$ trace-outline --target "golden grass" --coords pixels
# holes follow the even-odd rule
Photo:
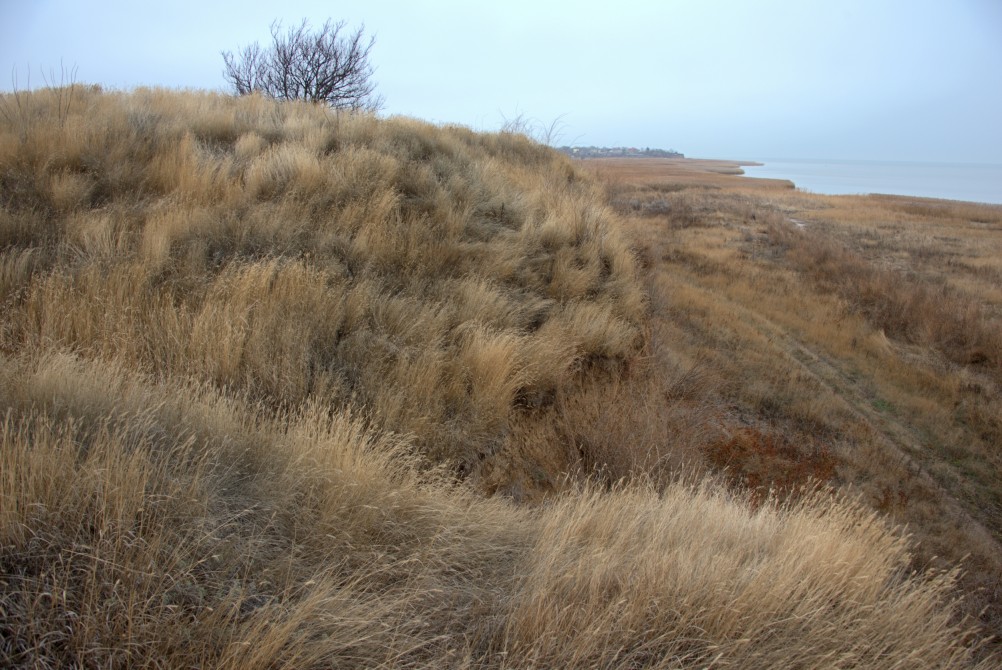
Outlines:
[[[657,216],[624,220],[607,205],[607,189],[567,159],[516,134],[483,134],[411,120],[333,113],[314,105],[142,89],[128,94],[76,88],[24,92],[0,123],[0,663],[5,666],[172,667],[992,667],[958,599],[952,565],[914,571],[913,544],[883,516],[848,498],[820,492],[777,498],[736,494],[711,478],[713,448],[734,443],[733,422],[741,411],[790,418],[792,431],[773,460],[754,470],[763,485],[807,446],[835,459],[840,477],[855,460],[838,440],[800,443],[796,429],[839,425],[825,413],[833,394],[799,406],[780,391],[804,380],[786,363],[763,377],[746,408],[733,364],[746,339],[767,343],[783,329],[762,333],[708,298],[715,291],[734,303],[731,235],[706,227],[733,214],[690,195],[664,235],[643,236]],[[756,373],[771,365],[763,351],[751,359]],[[895,347],[875,342],[867,351],[886,356]]]
[[[696,171],[675,190],[665,191],[662,172],[602,161],[583,163],[612,181],[608,188],[619,209],[640,214],[628,223],[649,278],[655,325],[671,334],[657,338],[675,359],[695,361],[703,379],[701,415],[716,410],[715,428],[697,445],[705,467],[718,470],[727,481],[762,492],[787,490],[808,474],[842,489],[909,528],[918,541],[915,565],[963,565],[968,611],[997,635],[1002,632],[1002,582],[999,461],[998,300],[993,281],[992,262],[1001,242],[1002,216],[998,207],[891,197],[815,196],[731,176],[729,187],[714,175],[702,186]]]
[[[517,396],[538,395],[566,378],[576,361],[625,358],[636,348],[643,305],[629,249],[606,232],[611,216],[586,183],[569,181],[563,161],[519,137],[481,138],[464,129],[439,129],[407,119],[382,121],[251,99],[236,101],[200,94],[171,95],[157,91],[105,95],[82,91],[64,124],[46,126],[44,93],[28,94],[26,137],[18,144],[16,127],[4,139],[22,148],[4,159],[4,297],[13,296],[3,347],[11,352],[52,343],[91,355],[120,357],[151,373],[199,379],[247,393],[274,406],[296,406],[310,398],[342,406],[354,398],[373,408],[388,430],[412,433],[427,454],[467,464],[502,437]],[[466,312],[484,290],[494,290],[500,311],[480,321]]]
[[[509,634],[519,655],[543,667],[598,667],[611,664],[620,667],[781,667],[826,665],[879,668],[893,659],[920,667],[929,661],[925,650],[913,646],[900,633],[934,612],[948,619],[927,593],[897,593],[891,599],[881,585],[895,580],[904,562],[904,542],[887,535],[875,518],[822,497],[785,510],[767,506],[754,513],[717,492],[677,487],[657,497],[633,488],[606,497],[591,490],[554,505],[547,514],[518,597]],[[879,620],[858,617],[857,607],[882,611]],[[926,582],[922,590],[950,581],[945,575]],[[828,567],[823,575],[806,567],[818,561]],[[792,622],[791,626],[775,627],[778,621]],[[609,649],[621,650],[610,660]]]
[[[934,348],[955,363],[982,366],[997,376],[1002,372],[1002,320],[992,317],[976,299],[943,283],[918,280],[894,269],[879,267],[841,245],[813,232],[775,224],[768,234],[776,243],[788,247],[788,255],[798,267],[810,272],[816,281],[827,284],[849,301],[874,325],[884,330],[887,335],[912,344]],[[928,250],[927,255],[938,254]]]
[[[855,667],[970,667],[950,606],[952,574],[909,577],[907,540],[857,505],[817,495],[795,505],[751,507],[713,487],[671,486],[659,492],[640,482],[602,493],[586,485],[536,510],[477,495],[415,465],[406,441],[377,432],[349,412],[334,414],[313,403],[285,416],[265,420],[254,407],[204,386],[156,383],[115,366],[54,353],[40,359],[6,360],[0,374],[7,413],[3,423],[0,533],[3,549],[2,629],[5,664],[244,667],[358,665],[382,667],[433,666],[774,667],[838,663]]]

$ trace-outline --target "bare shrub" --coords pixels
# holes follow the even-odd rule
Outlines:
[[[373,69],[369,62],[369,54],[374,43],[374,37],[364,40],[364,26],[350,33],[345,32],[345,22],[327,20],[316,32],[312,32],[306,19],[283,33],[280,21],[271,25],[272,44],[264,49],[257,42],[234,52],[223,52],[226,79],[239,96],[257,92],[273,98],[291,100],[298,99],[325,104],[338,109],[379,109],[381,99],[374,94]]]

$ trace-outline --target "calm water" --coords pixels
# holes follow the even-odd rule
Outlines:
[[[748,177],[788,179],[800,189],[822,194],[858,194],[877,193],[926,197],[1002,204],[1002,165],[863,161],[821,160],[762,159],[763,166],[743,167]]]

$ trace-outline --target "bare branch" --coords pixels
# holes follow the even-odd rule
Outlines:
[[[564,134],[566,126],[564,119],[567,113],[561,114],[552,120],[548,125],[536,118],[527,116],[526,113],[516,109],[512,117],[505,116],[501,111],[502,122],[500,132],[504,133],[524,135],[535,141],[545,145],[554,146]]]
[[[315,33],[305,18],[300,24],[283,31],[281,23],[276,21],[271,26],[272,46],[265,51],[256,43],[241,50],[235,56],[230,52],[223,52],[225,68],[224,75],[238,96],[257,91],[279,99],[303,99],[337,108],[376,110],[381,104],[382,98],[375,95],[375,85],[372,78],[374,71],[369,62],[369,54],[375,42],[374,38],[364,39],[364,25],[351,33],[345,33],[345,22],[328,20]]]
[[[262,90],[264,77],[264,58],[259,45],[255,43],[243,49],[235,56],[230,52],[222,52],[225,68],[224,75],[239,96]]]

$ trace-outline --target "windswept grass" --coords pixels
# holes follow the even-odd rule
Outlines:
[[[691,425],[700,427],[694,439],[662,444],[662,458],[679,459],[719,472],[726,482],[757,497],[792,493],[812,479],[846,492],[909,529],[917,541],[914,566],[964,565],[960,583],[967,596],[966,609],[998,637],[1002,632],[1002,478],[998,450],[1000,405],[997,350],[1002,300],[995,281],[1002,235],[1002,214],[998,207],[894,197],[815,196],[764,181],[705,174],[699,163],[681,180],[673,176],[685,166],[676,162],[645,166],[613,161],[586,161],[584,165],[607,178],[610,198],[621,211],[635,214],[627,223],[648,282],[652,308],[651,334],[662,370],[682,370],[698,381],[684,394],[669,395],[675,424],[691,434]]]
[[[639,483],[602,493],[586,485],[534,510],[500,498],[482,498],[437,472],[419,469],[405,439],[383,434],[351,412],[334,413],[316,403],[268,420],[246,399],[230,398],[204,384],[154,383],[119,366],[51,353],[40,359],[7,360],[0,371],[0,396],[7,410],[2,425],[0,632],[5,665],[296,667],[354,666],[565,667],[771,667],[828,665],[833,658],[846,667],[969,667],[969,655],[949,606],[953,574],[910,576],[907,540],[857,505],[820,496],[792,505],[751,507],[715,488],[675,485],[659,492]]]
[[[26,128],[10,128],[1,141],[0,172],[4,196],[0,234],[5,250],[0,299],[7,307],[1,347],[10,353],[55,345],[95,357],[115,358],[154,375],[202,380],[249,396],[274,409],[315,401],[340,406],[360,402],[384,429],[409,434],[430,458],[469,466],[501,441],[519,399],[552,395],[585,364],[626,360],[638,347],[643,304],[630,251],[608,228],[612,215],[561,158],[519,136],[478,136],[462,128],[439,129],[408,119],[383,121],[253,98],[234,100],[206,95],[140,91],[131,95],[82,93],[64,123],[48,123],[46,92],[25,94]]]
[[[670,288],[665,259],[690,258],[663,236],[631,250],[626,233],[643,223],[623,220],[606,205],[606,188],[551,150],[511,133],[483,134],[409,120],[334,113],[313,105],[152,90],[122,94],[79,88],[24,92],[0,126],[0,664],[11,667],[869,667],[979,668],[979,638],[957,603],[955,568],[914,571],[913,544],[885,518],[850,498],[802,491],[810,477],[796,473],[797,497],[748,496],[702,478],[710,444],[777,456],[756,471],[762,478],[799,454],[798,441],[734,440],[717,386],[729,370],[685,348],[690,326],[716,311],[695,299],[705,287]],[[820,446],[807,474],[826,476],[848,459]],[[703,204],[693,199],[671,230],[702,231]],[[753,330],[731,323],[707,341],[735,346]],[[725,259],[704,257],[695,272],[706,278]],[[761,403],[786,374],[781,371],[757,390]]]

